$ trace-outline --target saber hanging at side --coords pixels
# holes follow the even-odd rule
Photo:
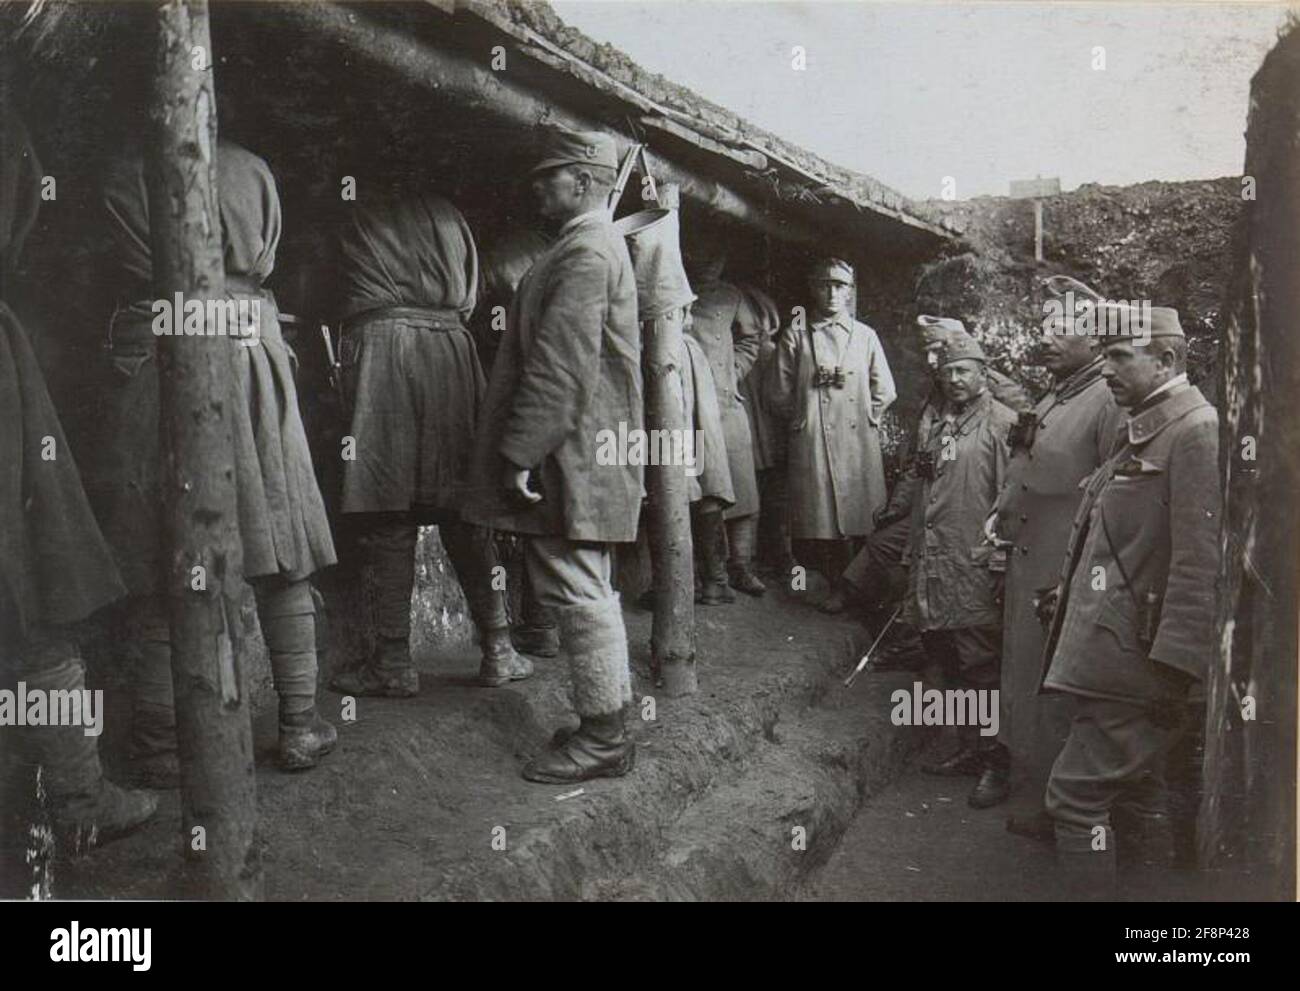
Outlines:
[[[903,606],[899,605],[894,611],[887,622],[852,672],[844,679],[844,686],[849,687],[860,673],[864,670],[870,659],[873,652],[897,619]]]

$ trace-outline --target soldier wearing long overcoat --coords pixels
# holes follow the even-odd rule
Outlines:
[[[1122,813],[1121,849],[1134,865],[1166,865],[1173,851],[1163,761],[1183,730],[1189,687],[1205,677],[1214,648],[1214,596],[1219,557],[1218,413],[1185,377],[1186,343],[1176,310],[1153,306],[1145,318],[1131,307],[1111,306],[1129,321],[1130,334],[1106,337],[1102,372],[1118,404],[1130,410],[1113,454],[1087,481],[1070,532],[1044,655],[1044,690],[1067,693],[1075,698],[1075,712],[1068,737],[1051,770],[1045,804],[1054,821],[1058,855],[1079,896],[1111,897],[1116,877],[1116,813]]]
[[[1001,684],[1002,732],[1012,755],[1013,783],[1024,798],[1025,817],[1012,830],[1051,836],[1051,822],[1042,810],[1042,798],[1049,770],[1068,733],[1071,714],[1067,697],[1040,695],[1041,661],[1045,635],[1035,604],[1042,591],[1052,588],[1059,574],[1060,560],[1082,492],[1079,485],[1104,461],[1112,449],[1122,415],[1101,375],[1101,358],[1093,352],[1093,338],[1049,331],[1044,343],[1047,364],[1055,382],[1028,416],[1023,416],[1011,434],[1011,455],[1006,479],[996,507],[995,531],[1006,552],[1003,658]]]
[[[791,536],[818,565],[833,585],[849,562],[852,539],[865,537],[873,531],[873,514],[885,504],[887,495],[880,441],[880,419],[896,397],[896,389],[880,339],[872,327],[854,319],[849,310],[855,273],[848,263],[833,258],[817,264],[809,279],[816,300],[807,320],[794,320],[781,332],[767,384],[769,401],[789,422],[788,491]]]

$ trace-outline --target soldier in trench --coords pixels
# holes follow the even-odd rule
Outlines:
[[[0,641],[6,648],[0,662],[0,686],[13,692],[20,681],[28,692],[53,700],[55,692],[83,693],[86,673],[78,642],[81,622],[127,593],[120,574],[88,504],[76,465],[23,324],[5,302],[0,300],[0,499]],[[4,757],[16,756],[23,774],[8,778],[13,769],[0,766],[0,790],[21,785],[44,791],[58,848],[65,854],[77,854],[126,834],[147,822],[157,811],[157,798],[149,792],[123,789],[103,776],[98,741],[83,725],[0,726]],[[22,121],[6,107],[0,110],[0,268],[7,278],[37,217],[43,171]],[[0,800],[0,814],[26,839],[26,823],[13,820],[28,804],[9,793]],[[30,895],[25,890],[2,893],[10,898]],[[5,855],[11,854],[17,844],[5,842]]]
[[[1215,410],[1186,376],[1187,342],[1176,310],[1151,306],[1146,321],[1129,306],[1098,305],[1109,333],[1103,339],[1102,375],[1117,404],[1128,411],[1110,457],[1089,478],[1071,526],[1044,653],[1043,690],[1071,695],[1075,706],[1069,734],[1049,773],[1045,805],[1054,822],[1057,853],[1068,886],[1075,897],[1109,899],[1116,894],[1117,866],[1123,862],[1131,877],[1170,866],[1174,850],[1164,763],[1186,729],[1188,691],[1206,676],[1214,649],[1215,580],[1218,571],[1221,494],[1218,472],[1218,418]]]
[[[488,388],[474,453],[472,514],[480,523],[527,536],[525,562],[539,604],[555,611],[561,646],[567,656],[579,726],[574,733],[560,734],[522,769],[526,780],[563,784],[630,772],[636,751],[626,731],[625,714],[632,697],[627,638],[619,598],[612,585],[612,546],[635,541],[644,489],[640,465],[598,465],[596,458],[599,432],[643,429],[641,342],[635,276],[625,240],[614,228],[606,203],[615,181],[618,163],[613,139],[601,132],[546,131],[541,159],[530,172],[530,184],[543,218],[559,227],[557,236],[524,277],[514,298]]]
[[[1012,410],[995,399],[988,389],[985,354],[963,328],[937,351],[938,375],[945,403],[917,437],[918,483],[908,490],[906,509],[909,513],[908,584],[903,617],[920,632],[924,650],[932,665],[942,670],[953,689],[989,692],[998,688],[1002,645],[1001,576],[990,569],[992,547],[981,547],[983,524],[1005,480],[1008,434],[1016,417]],[[949,776],[975,775],[978,779],[967,800],[972,807],[984,809],[1005,800],[1009,792],[1009,754],[996,737],[983,736],[976,725],[957,726],[958,748],[943,760],[922,767],[927,773]]]
[[[831,587],[832,598],[853,551],[852,542],[873,532],[873,516],[887,501],[879,428],[881,417],[897,396],[895,386],[880,340],[872,328],[854,319],[850,311],[855,275],[851,264],[834,258],[819,261],[808,275],[813,304],[807,320],[796,319],[781,332],[766,384],[767,397],[776,413],[789,422],[787,488],[791,536],[797,560],[814,565]]]
[[[300,416],[292,353],[282,336],[274,297],[264,284],[273,270],[282,227],[280,196],[266,161],[224,138],[217,147],[217,173],[227,300],[244,304],[257,320],[229,338],[233,364],[232,414],[239,529],[245,577],[252,583],[279,701],[278,762],[287,770],[311,768],[336,745],[337,731],[317,710],[316,608],[308,576],[336,562],[334,545]],[[115,253],[112,262],[116,301],[107,332],[108,380],[96,399],[98,429],[103,430],[86,485],[130,592],[129,627],[137,650],[132,740],[137,776],[155,787],[176,787],[179,781],[166,587],[160,528],[159,372],[157,367],[149,205],[142,154],[134,150],[110,161],[102,193]]]
[[[344,304],[341,361],[353,406],[350,433],[355,442],[354,457],[344,463],[342,511],[358,525],[367,583],[371,586],[375,647],[361,664],[336,676],[330,687],[345,694],[411,697],[420,691],[410,651],[410,612],[419,524],[435,524],[467,600],[481,641],[480,685],[498,687],[531,676],[533,664],[512,647],[503,581],[493,586],[499,563],[491,530],[465,522],[461,515],[478,414],[487,386],[468,324],[479,288],[478,255],[470,229],[459,211],[443,198],[424,192],[406,197],[362,199],[346,223],[340,239]]]

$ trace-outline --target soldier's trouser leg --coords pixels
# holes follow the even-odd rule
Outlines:
[[[561,644],[569,659],[573,704],[582,722],[577,732],[530,762],[523,774],[531,780],[558,783],[626,773],[632,766],[634,749],[624,732],[624,712],[632,697],[627,641],[618,595],[612,588],[610,547],[604,544],[575,542],[555,537],[540,537],[529,540],[525,560],[541,605],[554,610],[559,622]]]
[[[260,624],[269,653],[274,685],[279,697],[279,759],[282,767],[290,771],[311,768],[336,745],[337,730],[316,711],[316,693],[318,669],[315,604],[307,580],[288,580],[275,576],[253,580]]]
[[[1112,812],[1121,808],[1136,825],[1139,856],[1148,859],[1167,834],[1167,799],[1162,762],[1179,729],[1155,726],[1146,707],[1131,703],[1079,697],[1068,739],[1052,768],[1047,787],[1046,806],[1055,823],[1058,853],[1073,879],[1094,882],[1090,892],[1095,898],[1104,888],[1114,895],[1116,840]]]
[[[269,654],[274,686],[279,696],[279,709],[281,716],[305,713],[314,710],[317,684],[316,622],[314,604],[307,580],[289,581],[278,578],[266,578],[253,581],[260,623]]]
[[[415,565],[414,561],[418,539],[418,526],[406,513],[368,514],[361,540],[365,566],[372,597],[371,603],[372,619],[377,638],[376,650],[370,662],[375,669],[394,673],[412,669],[409,645],[411,597],[414,585]]]
[[[494,572],[499,561],[490,529],[458,521],[449,521],[438,525],[441,539],[468,603],[472,617],[479,632],[482,650],[480,681],[489,687],[498,687],[512,680],[521,680],[533,674],[532,663],[516,653],[511,643],[505,589],[493,589]]]
[[[180,786],[171,662],[170,628],[165,598],[151,596],[133,598],[128,606],[126,621],[127,635],[133,657],[132,670],[133,709],[131,743],[131,755],[135,763],[134,776],[149,787],[172,788]]]
[[[522,566],[521,587],[521,621],[512,631],[513,644],[517,650],[543,657],[554,657],[558,655],[559,639],[557,622],[553,611],[540,605],[526,566]]]

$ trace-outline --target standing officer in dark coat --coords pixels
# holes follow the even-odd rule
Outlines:
[[[639,464],[600,464],[597,455],[601,433],[643,430],[641,347],[635,275],[625,239],[615,228],[606,204],[617,174],[615,142],[605,134],[549,131],[543,158],[532,170],[532,186],[544,218],[560,224],[559,234],[524,277],[515,296],[490,381],[474,455],[475,517],[488,526],[527,535],[526,566],[540,606],[553,608],[569,665],[580,728],[535,757],[522,772],[530,780],[557,784],[628,773],[635,751],[624,730],[624,708],[632,699],[627,642],[619,599],[611,584],[611,544],[635,541],[643,495],[643,470]]]
[[[1043,343],[1044,362],[1054,383],[1030,413],[1022,414],[1011,436],[1011,456],[1006,479],[992,520],[997,542],[1007,550],[1001,695],[1003,736],[1011,752],[1016,791],[1024,795],[1024,815],[1012,817],[1010,831],[1052,840],[1054,826],[1041,806],[1048,773],[1068,733],[1071,715],[1067,696],[1039,694],[1045,633],[1034,605],[1040,594],[1053,586],[1059,574],[1060,561],[1082,493],[1080,485],[1110,454],[1123,416],[1101,374],[1102,361],[1092,335],[1067,333],[1068,327],[1057,321],[1046,325]],[[1074,280],[1049,279],[1049,289],[1065,291]]]
[[[1089,479],[1073,524],[1044,656],[1048,663],[1043,688],[1074,695],[1076,708],[1067,741],[1051,769],[1045,802],[1055,822],[1058,855],[1077,894],[1103,898],[1114,892],[1116,817],[1124,815],[1119,830],[1120,852],[1140,865],[1164,865],[1172,852],[1163,761],[1180,732],[1189,687],[1205,675],[1214,646],[1214,596],[1219,557],[1218,413],[1186,379],[1186,341],[1175,310],[1099,304],[1097,324],[1121,330],[1105,335],[1102,374],[1118,404],[1130,411],[1114,453]]]

